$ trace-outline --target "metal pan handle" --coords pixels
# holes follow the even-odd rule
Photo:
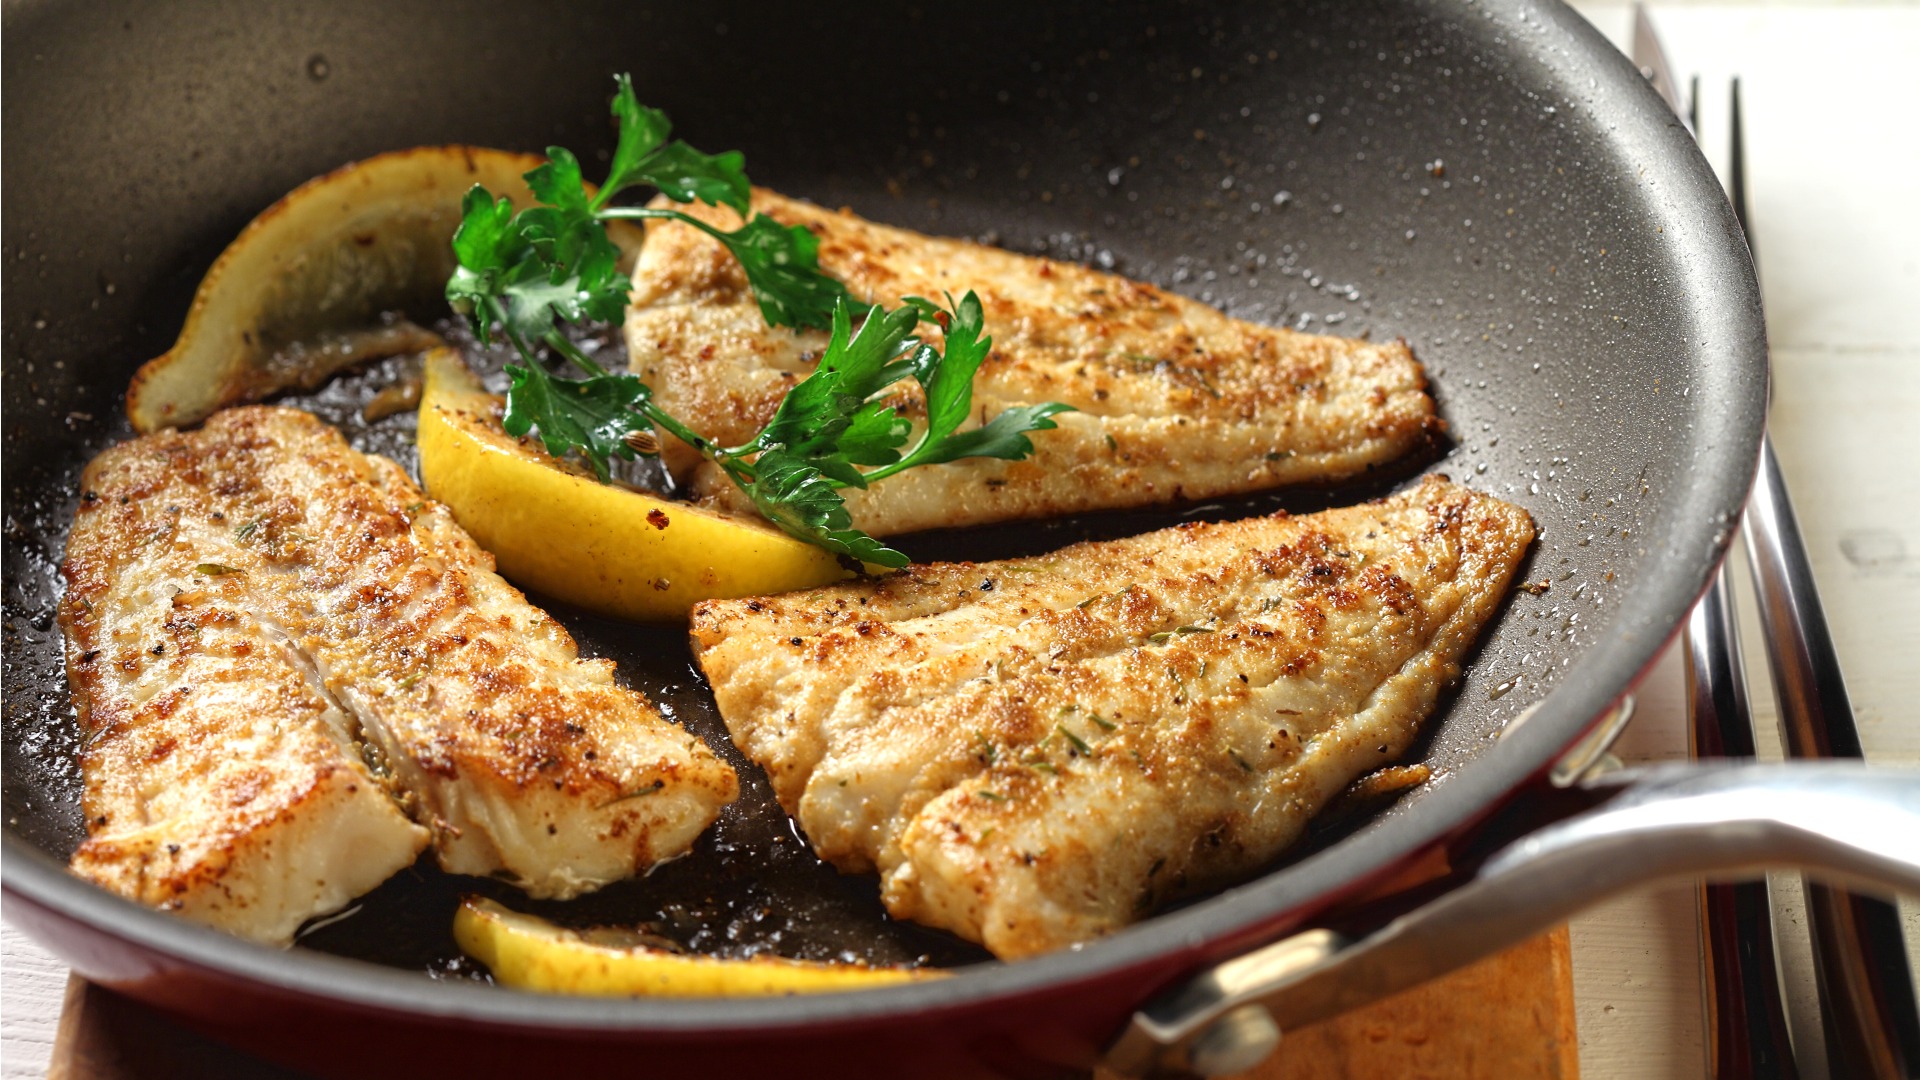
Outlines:
[[[1466,884],[1358,939],[1323,929],[1298,934],[1212,968],[1139,1010],[1109,1052],[1106,1065],[1122,1076],[1219,1075],[1251,1068],[1277,1047],[1282,1029],[1297,1028],[1414,986],[1517,944],[1612,894],[1673,877],[1754,877],[1766,869],[1792,868],[1870,892],[1920,894],[1920,770],[1868,766],[1854,761],[1786,764],[1681,764],[1615,772],[1586,785],[1620,790],[1602,806],[1535,831],[1494,854]]]

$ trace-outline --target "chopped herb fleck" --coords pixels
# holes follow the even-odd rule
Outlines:
[[[1112,731],[1118,729],[1116,724],[1097,713],[1089,713],[1088,718],[1097,726],[1106,731]]]
[[[994,791],[987,789],[978,789],[974,793],[982,798],[996,802],[1002,802],[1006,801],[1006,796]]]
[[[255,533],[265,518],[257,518],[238,527],[235,531],[236,540],[245,543]]]
[[[1254,771],[1254,767],[1235,749],[1229,746],[1227,753],[1237,765],[1245,771],[1250,773]]]
[[[1082,738],[1060,724],[1056,724],[1056,731],[1064,737],[1074,749],[1084,755],[1092,755],[1092,748]]]
[[[599,805],[595,809],[604,809],[622,802],[653,795],[663,789],[665,785],[665,780],[656,778],[650,785],[619,795]]]
[[[195,571],[200,574],[210,576],[219,576],[243,573],[241,570],[221,564],[208,562],[199,564],[195,567]]]

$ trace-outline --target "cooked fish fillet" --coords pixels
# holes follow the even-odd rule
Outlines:
[[[894,306],[906,295],[980,294],[994,349],[976,377],[973,426],[1014,405],[1060,400],[1080,411],[1058,417],[1059,429],[1034,435],[1035,453],[1022,463],[979,459],[911,470],[867,491],[846,491],[854,525],[876,535],[1209,497],[1347,477],[1400,457],[1439,427],[1421,368],[1403,342],[1377,343],[1298,333],[1232,319],[1200,303],[1121,277],[956,240],[926,236],[756,190],[751,205],[785,224],[803,224],[820,238],[820,265],[845,281],[855,296]],[[827,336],[766,326],[741,269],[719,243],[683,223],[652,222],[636,267],[626,330],[633,370],[652,386],[661,405],[711,439],[737,446],[763,427],[790,386],[814,367]],[[721,474],[677,441],[666,447],[668,464],[704,498],[728,505],[745,503]],[[698,207],[692,212],[727,229],[739,224],[732,210]],[[925,416],[917,385],[900,402],[909,415]]]
[[[1170,897],[1254,871],[1295,840],[1311,815],[1357,776],[1391,762],[1409,744],[1480,629],[1499,605],[1534,533],[1524,510],[1438,478],[1381,502],[1305,516],[1193,525],[1003,563],[922,565],[884,578],[767,598],[705,602],[694,610],[694,647],[737,745],[767,770],[777,794],[821,855],[847,871],[878,868],[889,912],[951,930],[1011,959],[1082,942],[1129,924]]]
[[[205,919],[258,937],[283,938],[305,917],[339,904],[409,861],[426,836],[394,804],[395,795],[427,829],[447,870],[506,878],[538,896],[569,897],[681,854],[738,790],[735,775],[693,735],[665,721],[643,696],[615,684],[611,662],[579,659],[569,634],[492,571],[492,561],[390,461],[352,451],[332,428],[295,409],[243,408],[219,413],[197,432],[159,432],[105,452],[89,466],[65,567],[69,676],[82,716],[89,839],[73,860],[78,871],[128,894],[202,913]]]

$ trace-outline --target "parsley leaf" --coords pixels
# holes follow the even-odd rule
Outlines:
[[[626,439],[631,432],[649,430],[652,420],[637,406],[650,401],[651,389],[631,374],[601,374],[582,380],[559,378],[548,373],[536,363],[506,368],[510,381],[507,410],[503,419],[504,430],[517,438],[536,428],[548,452],[558,457],[579,448],[603,483],[610,479],[610,457],[632,460],[636,455]]]
[[[754,295],[768,324],[823,329],[830,327],[832,314],[837,303],[864,310],[865,305],[855,301],[842,283],[822,273],[817,262],[818,238],[801,225],[785,226],[764,215],[757,215],[733,233],[710,232],[722,241],[745,269]]]
[[[835,309],[831,340],[817,369],[789,392],[753,445],[764,450],[782,446],[805,458],[828,449],[856,464],[882,466],[860,478],[859,487],[912,467],[974,457],[1021,459],[1033,450],[1026,432],[1056,428],[1051,417],[1073,408],[1057,402],[1006,409],[980,428],[958,431],[971,412],[973,378],[991,350],[991,338],[983,336],[983,312],[978,296],[970,290],[961,300],[944,307],[915,296],[893,312],[872,308],[857,335],[849,334],[850,313],[844,304]],[[923,386],[928,427],[912,451],[900,455],[911,427],[896,410],[873,396],[910,374]],[[944,353],[911,336],[922,319],[946,327]]]
[[[1052,416],[1075,409],[1060,402],[1008,408],[978,429],[957,431],[971,413],[973,383],[978,370],[991,352],[992,338],[983,336],[984,314],[977,295],[970,290],[956,303],[949,295],[946,309],[920,296],[907,298],[908,308],[945,328],[945,354],[923,347],[912,356],[911,372],[925,393],[929,426],[919,444],[898,461],[867,475],[868,483],[909,468],[975,457],[1021,460],[1033,451],[1026,432],[1056,428]]]
[[[1033,445],[1026,432],[1057,428],[1052,416],[1075,410],[1072,406],[1056,402],[1012,407],[1000,412],[982,427],[954,434],[902,464],[908,466],[942,463],[970,457],[986,457],[1007,460],[1020,460],[1032,453]]]
[[[1070,408],[1057,403],[1009,408],[977,428],[961,431],[972,410],[972,380],[991,352],[980,302],[973,292],[945,305],[914,297],[893,311],[860,302],[818,265],[818,240],[810,231],[751,212],[751,189],[739,152],[709,155],[675,140],[666,114],[638,103],[628,76],[621,75],[611,109],[620,129],[607,180],[597,191],[588,189],[578,158],[560,146],[524,178],[539,204],[520,211],[477,185],[466,195],[452,246],[458,262],[445,293],[484,344],[498,333],[513,345],[525,363],[510,366],[505,429],[517,438],[535,430],[550,454],[581,454],[604,483],[616,458],[630,460],[654,441],[654,428],[678,438],[721,467],[769,521],[794,536],[860,563],[905,567],[907,556],[854,527],[841,490],[863,487],[908,468],[974,457],[1021,459],[1033,451],[1026,433],[1056,427],[1051,417]],[[741,447],[719,447],[655,405],[648,385],[631,374],[605,372],[555,324],[617,321],[626,306],[629,283],[604,224],[609,219],[678,219],[722,242],[738,261],[769,324],[829,331],[829,343],[817,368],[789,391],[764,429]],[[609,206],[615,195],[644,185],[677,202],[731,207],[744,223],[730,232],[670,207]],[[920,385],[926,401],[927,427],[909,451],[914,425],[897,407],[897,385],[910,376]],[[585,379],[551,373],[536,352],[541,347],[589,373]],[[945,349],[933,347],[917,333],[923,321],[942,328]]]
[[[755,480],[745,489],[762,515],[789,534],[826,549],[868,563],[894,568],[908,566],[909,557],[853,527],[840,492],[817,466],[778,449],[762,453],[754,463]]]
[[[744,155],[733,150],[716,155],[706,155],[682,141],[665,142],[672,128],[665,113],[639,104],[627,74],[616,76],[617,92],[611,109],[619,125],[619,136],[606,183],[592,201],[595,209],[603,207],[613,196],[636,184],[654,187],[678,203],[699,202],[732,207],[745,219],[749,212],[750,184],[744,172]]]
[[[889,408],[881,407],[890,419],[881,419],[881,410],[869,410],[867,404],[874,394],[906,375],[907,365],[895,362],[919,320],[916,311],[906,306],[891,312],[871,311],[856,336],[850,332],[851,313],[844,303],[832,311],[830,341],[816,369],[789,391],[776,409],[775,414],[753,443],[763,451],[783,447],[802,457],[837,451],[843,436],[851,429],[856,413],[863,414],[863,426],[857,440],[866,458],[890,454],[885,460],[865,460],[860,464],[882,464],[899,460],[895,448],[905,443],[909,425]],[[930,348],[922,351],[938,357]]]

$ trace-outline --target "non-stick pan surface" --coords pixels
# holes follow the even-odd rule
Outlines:
[[[1570,11],[1548,2],[953,7],[353,2],[8,5],[4,36],[5,819],[8,909],[95,975],[194,1015],[196,1022],[336,1072],[456,1061],[496,1066],[551,1051],[556,1031],[587,1057],[646,1040],[658,1066],[743,1060],[783,1038],[788,1071],[848,1057],[1015,1071],[1086,1060],[1135,1002],[1194,964],[1271,936],[1466,827],[1539,772],[1642,673],[1705,583],[1750,480],[1765,397],[1763,325],[1744,245],[1704,162],[1628,65]],[[133,367],[170,344],[200,274],[248,217],[309,176],[385,149],[440,141],[605,152],[608,75],[625,70],[697,146],[744,149],[756,181],[880,220],[1095,265],[1165,285],[1255,320],[1350,336],[1405,337],[1426,366],[1451,437],[1426,466],[1526,506],[1542,535],[1525,575],[1548,591],[1515,596],[1417,753],[1438,775],[1426,787],[1260,878],[1085,949],[881,994],[727,1003],[541,999],[468,985],[444,938],[452,882],[426,870],[407,874],[308,944],[414,971],[258,948],[136,908],[67,877],[59,867],[80,836],[76,742],[51,615],[79,466],[128,432],[119,400]],[[980,954],[936,934],[880,923],[872,885],[816,866],[752,778],[748,797],[689,860],[574,913],[642,918],[702,949],[969,961]],[[1372,497],[1405,480],[1406,469],[1347,489],[910,539],[919,557],[993,557],[1169,523]],[[675,631],[636,629],[560,612],[578,635],[712,741],[721,730]],[[374,1063],[317,1031],[389,1031],[412,1048]],[[366,446],[406,456],[406,417],[355,430]],[[347,419],[348,386],[305,402]]]

